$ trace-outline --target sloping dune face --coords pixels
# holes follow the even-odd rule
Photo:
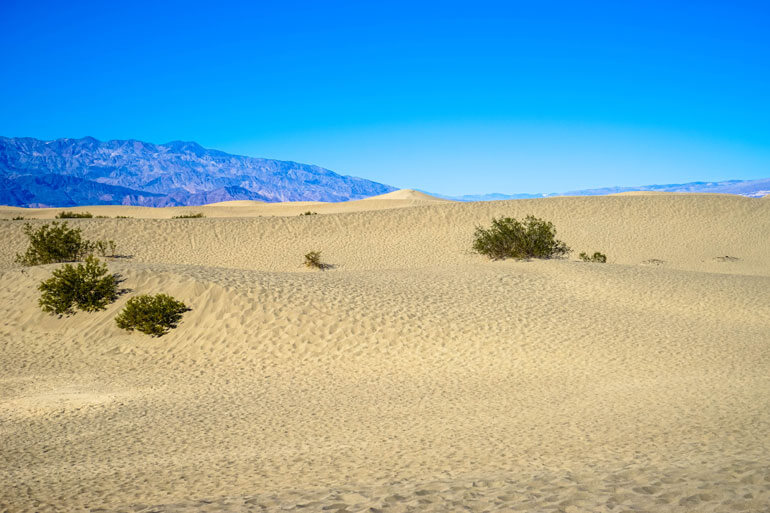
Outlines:
[[[402,189],[399,190],[368,198],[358,201],[387,200],[410,200],[419,201],[442,202],[450,201],[417,191],[410,189]]]
[[[262,206],[224,206],[231,217],[176,220],[159,211],[155,218],[72,220],[88,238],[113,238],[121,256],[107,262],[129,291],[102,312],[58,318],[40,312],[36,287],[56,266],[16,267],[12,256],[25,248],[23,221],[0,221],[0,352],[0,510],[17,511],[517,511],[766,511],[770,502],[770,254],[770,202],[730,196],[646,195],[526,200],[468,204],[450,202],[371,207],[317,204],[318,215],[298,216],[291,204],[262,217],[237,211]],[[559,236],[576,251],[568,260],[492,262],[470,251],[473,230],[499,215],[523,217],[529,213],[555,222]],[[119,330],[112,319],[133,294],[167,292],[191,306],[177,329],[158,339]],[[312,272],[301,265],[304,253],[319,250],[330,269]],[[587,264],[574,257],[578,251],[607,253],[609,264]]]

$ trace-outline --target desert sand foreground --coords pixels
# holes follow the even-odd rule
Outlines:
[[[0,221],[0,511],[320,511],[343,512],[469,511],[628,512],[761,512],[770,510],[770,200],[732,196],[672,194],[572,197],[477,203],[444,202],[401,190],[387,197],[339,204],[284,204],[236,203],[172,209],[104,206],[73,209],[135,218],[69,220],[91,239],[114,239],[121,257],[108,260],[130,291],[104,311],[58,319],[39,310],[37,286],[57,265],[19,268],[12,258],[26,247],[22,221]],[[552,221],[574,253],[562,260],[493,262],[470,251],[474,228],[501,214],[521,218],[529,213]],[[169,293],[191,306],[177,329],[160,339],[119,330],[112,319],[133,293]],[[0,217],[50,218],[63,209],[27,210],[0,206]],[[307,251],[320,250],[329,271],[310,271],[300,264]],[[609,264],[594,264],[577,261],[579,251],[607,253]],[[186,212],[204,212],[206,219],[168,219]]]

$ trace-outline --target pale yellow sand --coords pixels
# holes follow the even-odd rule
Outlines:
[[[0,496],[0,511],[448,511],[679,512],[768,511],[770,500],[770,202],[725,195],[634,195],[460,204],[403,193],[395,197],[338,204],[274,205],[242,202],[188,209],[84,208],[96,214],[157,218],[72,220],[91,238],[114,238],[123,257],[108,263],[130,291],[104,312],[57,319],[38,310],[36,285],[56,267],[15,268],[12,255],[24,249],[23,221],[0,221]],[[552,220],[575,253],[567,261],[491,262],[469,251],[474,227],[502,214],[521,217],[529,213]],[[112,319],[131,294],[168,292],[192,306],[177,330],[159,339],[118,331]],[[333,269],[313,272],[301,266],[303,254],[318,249]],[[576,262],[578,251],[607,253],[609,265]],[[170,220],[181,211],[204,211],[205,219]],[[23,211],[26,217],[52,217],[57,210]],[[21,210],[2,207],[0,217],[14,217]],[[308,209],[320,215],[297,216]]]
[[[411,190],[399,190],[393,192],[360,200],[337,203],[313,202],[308,201],[300,202],[270,203],[246,200],[220,202],[202,206],[159,208],[105,205],[65,208],[48,208],[32,209],[16,207],[0,206],[0,219],[12,219],[19,216],[29,219],[54,219],[60,212],[88,212],[96,216],[142,218],[153,218],[166,219],[176,216],[202,213],[207,217],[248,217],[271,216],[297,216],[311,211],[317,214],[352,212],[389,209],[445,203],[449,201]]]

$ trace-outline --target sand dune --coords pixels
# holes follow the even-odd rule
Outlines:
[[[20,216],[26,219],[54,219],[61,211],[88,212],[96,216],[166,219],[181,215],[202,213],[207,217],[250,217],[273,216],[295,216],[310,211],[320,214],[383,210],[449,202],[449,201],[412,190],[401,190],[360,200],[336,203],[315,202],[311,201],[269,203],[248,200],[228,201],[199,206],[159,208],[113,205],[100,205],[65,208],[42,208],[38,209],[4,206],[0,206],[0,219],[12,219]]]
[[[0,221],[0,257],[0,511],[451,511],[676,512],[767,511],[770,504],[770,263],[770,202],[724,195],[648,195],[559,198],[481,203],[436,202],[402,193],[394,198],[311,206],[318,216],[297,216],[307,205],[232,204],[204,206],[205,219],[166,219],[179,209],[97,208],[138,218],[73,220],[91,238],[114,238],[123,257],[108,262],[130,291],[103,312],[58,319],[40,312],[36,287],[56,266],[18,268],[12,256],[25,247],[21,221]],[[607,265],[565,260],[493,263],[468,251],[474,227],[500,215],[522,216],[531,213],[554,221],[561,237],[577,252],[601,250],[610,257]],[[176,330],[159,339],[119,331],[112,319],[132,294],[162,292],[181,298],[192,307]],[[311,272],[300,265],[303,253],[319,249],[332,270]],[[18,215],[14,209],[1,208],[0,217]],[[29,218],[52,213],[24,210]]]
[[[233,200],[231,201],[227,201],[211,203],[206,206],[210,206],[233,207],[246,207],[261,206],[266,204],[266,202],[254,200]]]
[[[403,189],[384,194],[367,198],[362,201],[393,200],[429,201],[436,202],[445,202],[450,200],[444,199],[429,195],[428,194],[410,189]]]

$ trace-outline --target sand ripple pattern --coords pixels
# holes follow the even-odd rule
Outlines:
[[[530,203],[506,202],[481,205],[427,205],[296,218],[168,220],[91,220],[82,225],[95,235],[111,231],[136,258],[109,261],[132,293],[168,292],[192,306],[177,329],[160,340],[120,331],[112,319],[130,296],[126,295],[103,312],[58,319],[40,312],[36,286],[55,266],[21,269],[8,264],[0,272],[0,512],[55,511],[352,511],[761,512],[770,510],[770,225],[762,201],[703,196],[673,200],[655,196]],[[528,210],[531,205],[570,220],[564,236],[586,241],[620,260],[604,266],[573,261],[490,262],[468,253],[458,235],[489,214]],[[300,270],[286,248],[323,243],[337,268],[322,273]],[[0,260],[10,262],[20,243],[9,221],[0,230],[9,235]],[[687,231],[693,226],[712,226],[725,243],[716,248],[713,234]],[[599,243],[617,236],[613,252]],[[607,235],[601,230],[604,218],[613,220]],[[655,257],[662,265],[642,265]]]

